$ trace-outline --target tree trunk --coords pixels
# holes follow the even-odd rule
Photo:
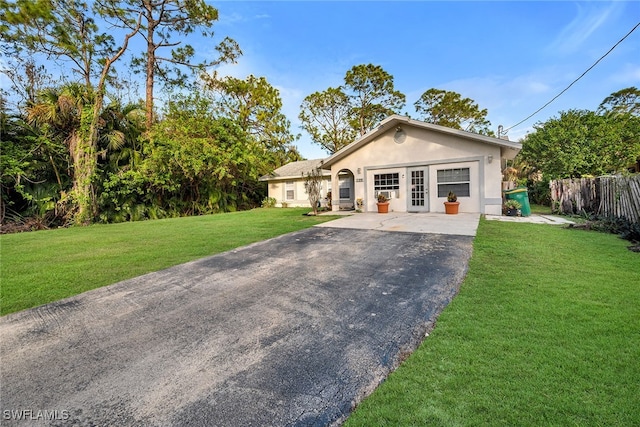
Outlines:
[[[147,35],[148,39],[147,50],[146,77],[146,98],[145,102],[146,114],[146,128],[148,132],[153,124],[154,116],[154,112],[153,108],[154,104],[154,76],[155,54],[155,48],[153,42],[153,38],[154,30],[150,20]]]
[[[154,120],[154,95],[155,67],[156,63],[155,52],[157,48],[154,42],[154,36],[158,22],[153,16],[154,5],[148,0],[144,0],[143,5],[145,18],[147,22],[147,33],[146,37],[147,47],[146,70],[145,92],[146,124],[147,131],[150,130]]]

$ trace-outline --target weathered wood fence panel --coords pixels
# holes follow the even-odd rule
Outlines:
[[[553,212],[568,214],[585,213],[616,217],[624,217],[628,220],[636,223],[640,222],[640,174],[630,176],[606,176],[595,178],[569,179],[550,181],[550,187]]]

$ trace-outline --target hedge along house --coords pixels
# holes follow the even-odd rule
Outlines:
[[[353,206],[356,199],[362,199],[364,211],[375,212],[378,193],[382,193],[390,199],[389,211],[408,212],[444,212],[444,203],[450,190],[457,194],[460,205],[459,212],[475,212],[494,215],[502,215],[502,161],[514,158],[521,148],[519,143],[431,124],[394,114],[382,121],[376,128],[324,160],[321,167],[330,172],[332,188],[340,188],[340,192],[332,192],[332,210]]]
[[[316,159],[291,162],[273,171],[270,175],[265,175],[259,180],[268,182],[268,196],[274,198],[277,202],[276,206],[285,207],[310,207],[310,203],[308,197],[304,184],[306,175],[312,170],[321,166],[323,159]],[[325,199],[327,195],[331,190],[331,185],[330,170],[320,169],[323,176],[321,192],[321,198]]]

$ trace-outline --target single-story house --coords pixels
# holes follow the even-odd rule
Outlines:
[[[377,197],[381,192],[390,199],[389,211],[410,212],[444,212],[444,203],[450,190],[457,194],[460,204],[459,211],[498,215],[502,214],[502,160],[513,159],[523,146],[519,143],[432,124],[393,114],[381,122],[377,127],[324,160],[291,163],[262,178],[268,185],[269,196],[281,201],[292,202],[289,206],[309,206],[304,189],[302,172],[318,165],[325,171],[328,180],[323,185],[324,195],[333,188],[339,190],[331,192],[332,210],[354,207],[361,198],[363,211],[375,212]]]
[[[268,196],[276,199],[277,203],[276,206],[283,207],[310,207],[310,203],[304,185],[306,175],[314,169],[320,167],[324,159],[315,159],[311,160],[307,160],[292,162],[274,170],[270,175],[266,175],[260,178],[260,181],[268,181]],[[331,171],[324,169],[320,169],[323,177],[321,188],[321,198],[325,199],[331,188]]]

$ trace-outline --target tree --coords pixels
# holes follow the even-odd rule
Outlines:
[[[23,111],[24,107],[36,102],[36,98],[39,92],[52,85],[53,81],[52,77],[48,73],[46,68],[43,64],[38,65],[31,55],[25,58],[18,56],[6,62],[4,68],[0,69],[0,73],[5,74],[11,83],[12,93],[19,99],[16,103],[18,111]]]
[[[345,87],[349,92],[351,111],[351,124],[353,128],[358,130],[361,136],[371,129],[387,116],[399,112],[405,104],[405,95],[395,90],[392,76],[380,67],[372,64],[353,66],[345,75]]]
[[[290,132],[290,122],[282,112],[282,102],[279,91],[268,82],[265,77],[256,77],[251,75],[244,79],[240,79],[228,76],[220,79],[215,72],[210,75],[203,76],[206,89],[213,92],[215,103],[216,112],[219,116],[228,118],[238,124],[242,130],[252,137],[264,148],[266,156],[270,157],[274,167],[278,167],[294,158],[299,161],[299,155],[291,144],[297,137]]]
[[[79,127],[73,135],[72,155],[74,172],[74,184],[71,194],[74,222],[78,224],[90,223],[96,215],[96,198],[94,184],[97,162],[97,149],[101,115],[109,76],[113,65],[127,50],[129,41],[139,30],[141,21],[139,17],[130,33],[125,34],[120,45],[116,47],[111,36],[104,34],[98,34],[98,29],[89,13],[87,4],[76,0],[38,0],[34,3],[30,1],[18,0],[14,3],[7,3],[2,21],[4,29],[6,22],[11,30],[3,33],[3,41],[10,44],[16,53],[25,48],[40,48],[49,55],[70,60],[77,66],[76,70],[82,75],[85,87],[84,92],[78,99],[83,99],[79,113]],[[97,82],[93,85],[91,76],[96,76]]]
[[[640,116],[640,90],[635,87],[629,87],[613,93],[602,101],[598,109],[598,113],[628,113],[636,116]]]
[[[145,112],[142,104],[131,104],[123,105],[116,100],[109,103],[103,110],[101,117],[102,122],[98,150],[99,160],[102,159],[102,169],[114,171],[132,169],[139,165],[142,160],[142,150],[141,137],[145,129]]]
[[[489,128],[491,124],[486,118],[487,114],[486,108],[481,110],[477,104],[470,98],[463,98],[460,94],[453,91],[449,91],[432,88],[423,93],[419,99],[414,104],[417,113],[421,114],[421,120],[430,123],[480,134],[487,135],[493,135],[493,133]]]
[[[141,169],[150,185],[149,192],[158,196],[156,202],[167,211],[183,214],[199,214],[233,210],[250,207],[259,202],[264,196],[259,177],[264,173],[266,160],[263,148],[234,122],[226,118],[216,117],[212,100],[196,94],[176,98],[168,105],[164,118],[151,129],[149,141],[145,148],[146,158]]]
[[[67,172],[70,164],[68,152],[59,138],[47,129],[29,125],[22,116],[6,114],[3,103],[0,97],[0,139],[2,147],[0,151],[0,220],[4,219],[5,207],[9,207],[19,216],[23,214],[38,214],[42,219],[52,208],[52,202],[60,199],[61,192],[69,188],[69,180]],[[47,203],[40,203],[44,198],[48,198]],[[45,197],[41,197],[44,193],[48,193]]]
[[[328,153],[332,154],[355,140],[356,132],[351,125],[351,112],[352,108],[349,102],[349,98],[340,87],[336,88],[331,87],[322,92],[316,92],[306,97],[301,106],[301,111],[299,115],[303,127],[311,136],[312,140],[322,146]]]
[[[71,62],[73,72],[78,74],[87,88],[93,88],[92,79],[100,75],[95,66],[114,53],[115,45],[114,39],[110,34],[100,32],[86,2],[79,0],[17,0],[13,2],[3,2],[4,15],[0,19],[0,39],[3,43],[3,49],[11,56],[18,58],[25,52],[30,53],[39,52],[50,58],[61,59]]]
[[[154,105],[154,90],[157,76],[165,83],[172,85],[184,85],[187,76],[181,70],[185,68],[202,72],[207,68],[226,62],[234,62],[241,53],[239,46],[235,41],[227,37],[216,47],[219,57],[213,60],[201,62],[193,62],[195,51],[193,47],[175,38],[179,37],[186,38],[195,31],[200,31],[203,36],[213,37],[213,25],[218,19],[218,10],[202,0],[98,0],[104,15],[112,22],[116,21],[120,25],[140,33],[146,43],[146,49],[142,56],[134,58],[132,64],[136,70],[145,70],[145,101],[147,130],[153,125]],[[144,24],[137,28],[137,15],[141,13]],[[170,48],[170,54],[163,56],[160,51]]]
[[[313,141],[321,146],[331,154],[353,141],[356,135],[363,135],[379,122],[389,115],[399,113],[405,102],[405,95],[394,89],[393,77],[379,66],[369,64],[353,66],[346,74],[344,80],[345,85],[335,88],[331,87],[322,92],[316,92],[304,98],[299,116],[303,127],[311,136]]]
[[[622,172],[640,156],[640,118],[628,114],[602,115],[586,110],[571,110],[560,113],[560,117],[551,119],[546,122],[534,126],[535,132],[527,136],[523,142],[523,148],[520,154],[523,160],[552,179],[579,177],[586,175],[599,175],[611,173]]]
[[[205,80],[207,88],[214,91],[217,109],[220,115],[232,119],[246,132],[254,137],[268,149],[272,149],[289,144],[294,141],[295,137],[290,131],[290,122],[282,112],[282,102],[279,91],[268,82],[265,77],[256,77],[251,75],[244,79],[240,79],[229,76],[222,78],[217,78],[215,73]]]
[[[310,171],[304,176],[304,186],[306,191],[308,195],[308,198],[313,210],[313,214],[317,216],[318,210],[318,205],[320,201],[321,197],[322,175],[320,168],[315,168]]]

